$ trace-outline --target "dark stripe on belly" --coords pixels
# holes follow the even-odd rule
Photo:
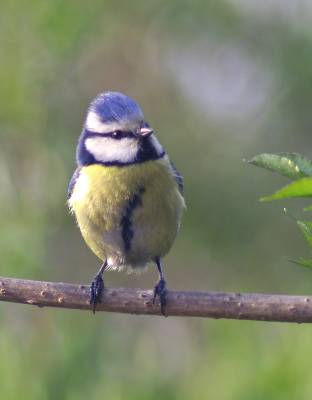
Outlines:
[[[121,234],[124,242],[125,252],[129,252],[131,248],[131,242],[133,238],[134,235],[132,221],[133,211],[138,207],[142,205],[142,194],[144,193],[145,189],[144,187],[140,187],[138,191],[128,202],[125,208],[124,214],[120,222],[122,230]]]

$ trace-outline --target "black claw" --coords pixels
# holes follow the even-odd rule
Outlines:
[[[161,314],[164,316],[166,316],[166,309],[165,311],[166,305],[166,292],[167,292],[166,288],[166,284],[165,280],[161,278],[155,287],[154,286],[153,304],[155,304],[155,301],[157,296],[159,297]]]
[[[102,274],[97,274],[91,284],[90,291],[90,304],[92,307],[93,314],[95,314],[96,305],[101,302],[101,297],[104,287],[104,282],[102,276]]]

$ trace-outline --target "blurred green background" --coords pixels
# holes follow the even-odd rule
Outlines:
[[[66,207],[67,184],[75,167],[74,152],[88,104],[97,93],[106,90],[122,91],[136,99],[185,179],[187,210],[177,242],[165,262],[167,280],[171,288],[195,290],[246,291],[301,294],[312,292],[312,273],[288,263],[287,259],[305,255],[306,246],[293,222],[282,214],[282,206],[288,206],[294,213],[302,206],[295,201],[260,205],[258,198],[282,186],[287,180],[244,164],[242,160],[262,152],[297,151],[311,158],[312,92],[312,7],[310,0],[274,0],[262,2],[255,0],[138,1],[134,2],[59,0],[2,0],[0,18],[0,221],[1,276],[88,283],[99,267],[99,262],[86,247]],[[38,309],[4,302],[0,307],[0,389],[2,399],[113,399],[178,399],[203,398],[226,400],[311,399],[312,328],[307,325],[116,315],[52,309]],[[157,274],[151,270],[140,276],[107,272],[106,284],[152,288]]]

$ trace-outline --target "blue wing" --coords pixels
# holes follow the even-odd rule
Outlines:
[[[67,191],[67,199],[70,199],[71,196],[75,185],[80,173],[81,167],[78,167],[75,171],[69,183]]]
[[[184,189],[184,179],[183,177],[176,168],[172,161],[170,159],[170,162],[174,177],[179,188],[180,193],[183,195]]]

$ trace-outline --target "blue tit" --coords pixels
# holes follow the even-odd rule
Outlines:
[[[101,267],[91,284],[90,304],[94,313],[104,287],[102,275],[105,269],[121,270],[126,269],[139,270],[152,263],[156,264],[159,275],[159,280],[154,289],[153,303],[159,296],[161,311],[165,315],[166,287],[161,260],[170,250],[179,229],[181,218],[185,204],[183,196],[183,180],[156,137],[153,130],[145,120],[142,110],[134,100],[124,94],[116,92],[106,92],[98,95],[90,105],[76,151],[77,168],[69,184],[68,191],[68,205],[75,216],[83,238],[92,251],[103,261]]]

